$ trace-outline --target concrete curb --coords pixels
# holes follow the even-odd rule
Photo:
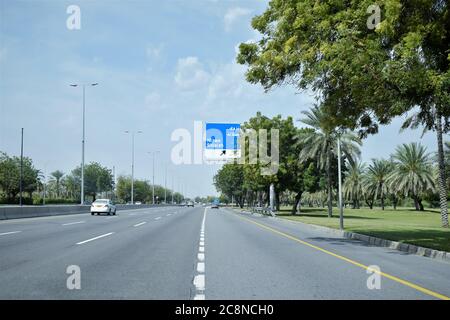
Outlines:
[[[450,263],[450,252],[436,250],[428,248],[417,246],[411,244],[384,239],[366,235],[347,231],[343,231],[327,227],[304,223],[305,222],[296,221],[275,217],[275,219],[282,221],[286,221],[294,223],[302,224],[302,225],[320,230],[340,236],[344,238],[357,240],[365,242],[373,246],[384,247],[403,252],[416,255],[444,261]],[[240,211],[243,213],[252,213],[250,212]]]

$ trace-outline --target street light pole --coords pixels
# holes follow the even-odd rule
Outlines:
[[[171,200],[173,206],[174,203],[174,191],[175,193],[174,188],[174,175],[172,175],[172,189]]]
[[[80,202],[82,206],[84,203],[84,185],[85,187],[84,178],[85,156],[85,103],[85,89],[86,85],[82,84],[83,97],[82,116],[82,152],[81,173],[81,198]],[[70,86],[74,87],[78,87],[80,85],[78,84],[71,84]],[[96,86],[99,84],[97,83],[91,83],[90,86]]]
[[[23,142],[24,132],[24,128],[21,128],[21,149],[20,168],[20,206],[24,205],[23,204]]]
[[[143,132],[141,131],[136,131],[138,132],[132,131],[126,131],[124,132],[128,134],[130,133],[132,137],[132,166],[131,187],[131,204],[134,204],[134,168],[135,156],[134,152],[135,138],[135,133],[141,134]]]
[[[337,139],[337,143],[338,163],[338,185],[339,191],[338,189],[339,195],[339,200],[340,220],[339,218],[340,224],[340,229],[343,230],[344,228],[343,207],[342,186],[342,180],[341,159],[341,145],[340,134],[339,132]]]
[[[164,203],[167,204],[167,166],[166,164],[165,171],[165,175],[164,190]]]
[[[152,203],[155,204],[155,157],[158,152],[159,154],[159,151],[152,151],[147,153],[152,154],[153,159],[152,164]]]

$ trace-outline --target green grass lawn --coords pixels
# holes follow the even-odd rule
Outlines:
[[[438,210],[430,210],[422,212],[418,212],[408,208],[400,208],[396,210],[391,209],[383,211],[377,208],[371,210],[367,208],[359,209],[344,209],[344,222],[345,230],[373,236],[395,241],[403,242],[434,249],[446,251],[450,252],[450,229],[441,228],[440,215]],[[290,209],[284,208],[276,215],[291,220],[339,229],[339,214],[337,208],[333,208],[333,217],[328,219],[326,209],[318,208],[302,208],[302,213],[295,216],[290,215]]]

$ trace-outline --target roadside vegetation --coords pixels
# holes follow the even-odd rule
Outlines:
[[[47,174],[34,166],[32,159],[24,156],[23,163],[23,203],[28,205],[57,204],[80,204],[81,167],[77,167],[67,174],[60,170]],[[116,186],[112,170],[95,161],[85,165],[85,197],[87,202],[93,202],[97,197],[113,199],[120,203],[126,203],[131,201],[131,177],[119,175]],[[19,204],[21,160],[16,156],[11,157],[0,151],[0,204]],[[135,180],[134,187],[134,200],[144,203],[152,203],[152,186],[148,181],[140,180]],[[159,204],[165,197],[169,203],[172,199],[172,191],[155,184],[155,198]],[[184,199],[182,195],[176,192],[173,196],[174,201],[178,203]]]
[[[267,91],[286,85],[292,86],[300,92],[313,92],[318,103],[300,115],[299,127],[295,126],[292,118],[283,119],[279,116],[271,119],[259,113],[244,124],[243,128],[264,129],[277,128],[280,132],[280,167],[275,176],[260,176],[258,164],[244,164],[228,163],[215,175],[214,182],[218,191],[241,207],[268,206],[270,185],[275,186],[275,203],[277,211],[291,219],[337,227],[337,168],[338,156],[342,161],[345,229],[448,250],[448,201],[450,185],[450,143],[446,139],[450,126],[450,26],[448,3],[441,1],[404,1],[388,0],[378,4],[383,19],[369,28],[367,8],[374,3],[367,1],[332,3],[312,0],[292,1],[271,0],[265,12],[253,18],[250,25],[260,34],[259,40],[240,43],[237,62],[247,67],[246,79],[253,84],[259,84]],[[400,116],[403,120],[402,130],[409,129],[434,132],[436,139],[436,153],[417,142],[395,146],[395,138],[385,143],[396,148],[394,153],[384,158],[372,159],[366,163],[361,162],[360,147],[368,135],[374,135]],[[341,139],[342,154],[337,154],[337,137]],[[287,204],[291,208],[281,210]]]
[[[450,252],[450,229],[441,227],[440,218],[440,213],[438,209],[428,209],[424,212],[419,212],[412,208],[401,207],[396,210],[390,209],[381,210],[381,208],[370,209],[368,208],[352,209],[350,208],[345,210],[345,230],[390,240],[397,241],[439,250]],[[276,215],[289,220],[339,229],[339,220],[337,214],[329,219],[325,208],[305,208],[301,215],[291,216],[289,209],[282,208]]]

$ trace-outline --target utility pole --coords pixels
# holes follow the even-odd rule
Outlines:
[[[21,149],[20,168],[20,198],[19,202],[21,207],[23,204],[23,148],[24,132],[24,128],[21,128]]]

